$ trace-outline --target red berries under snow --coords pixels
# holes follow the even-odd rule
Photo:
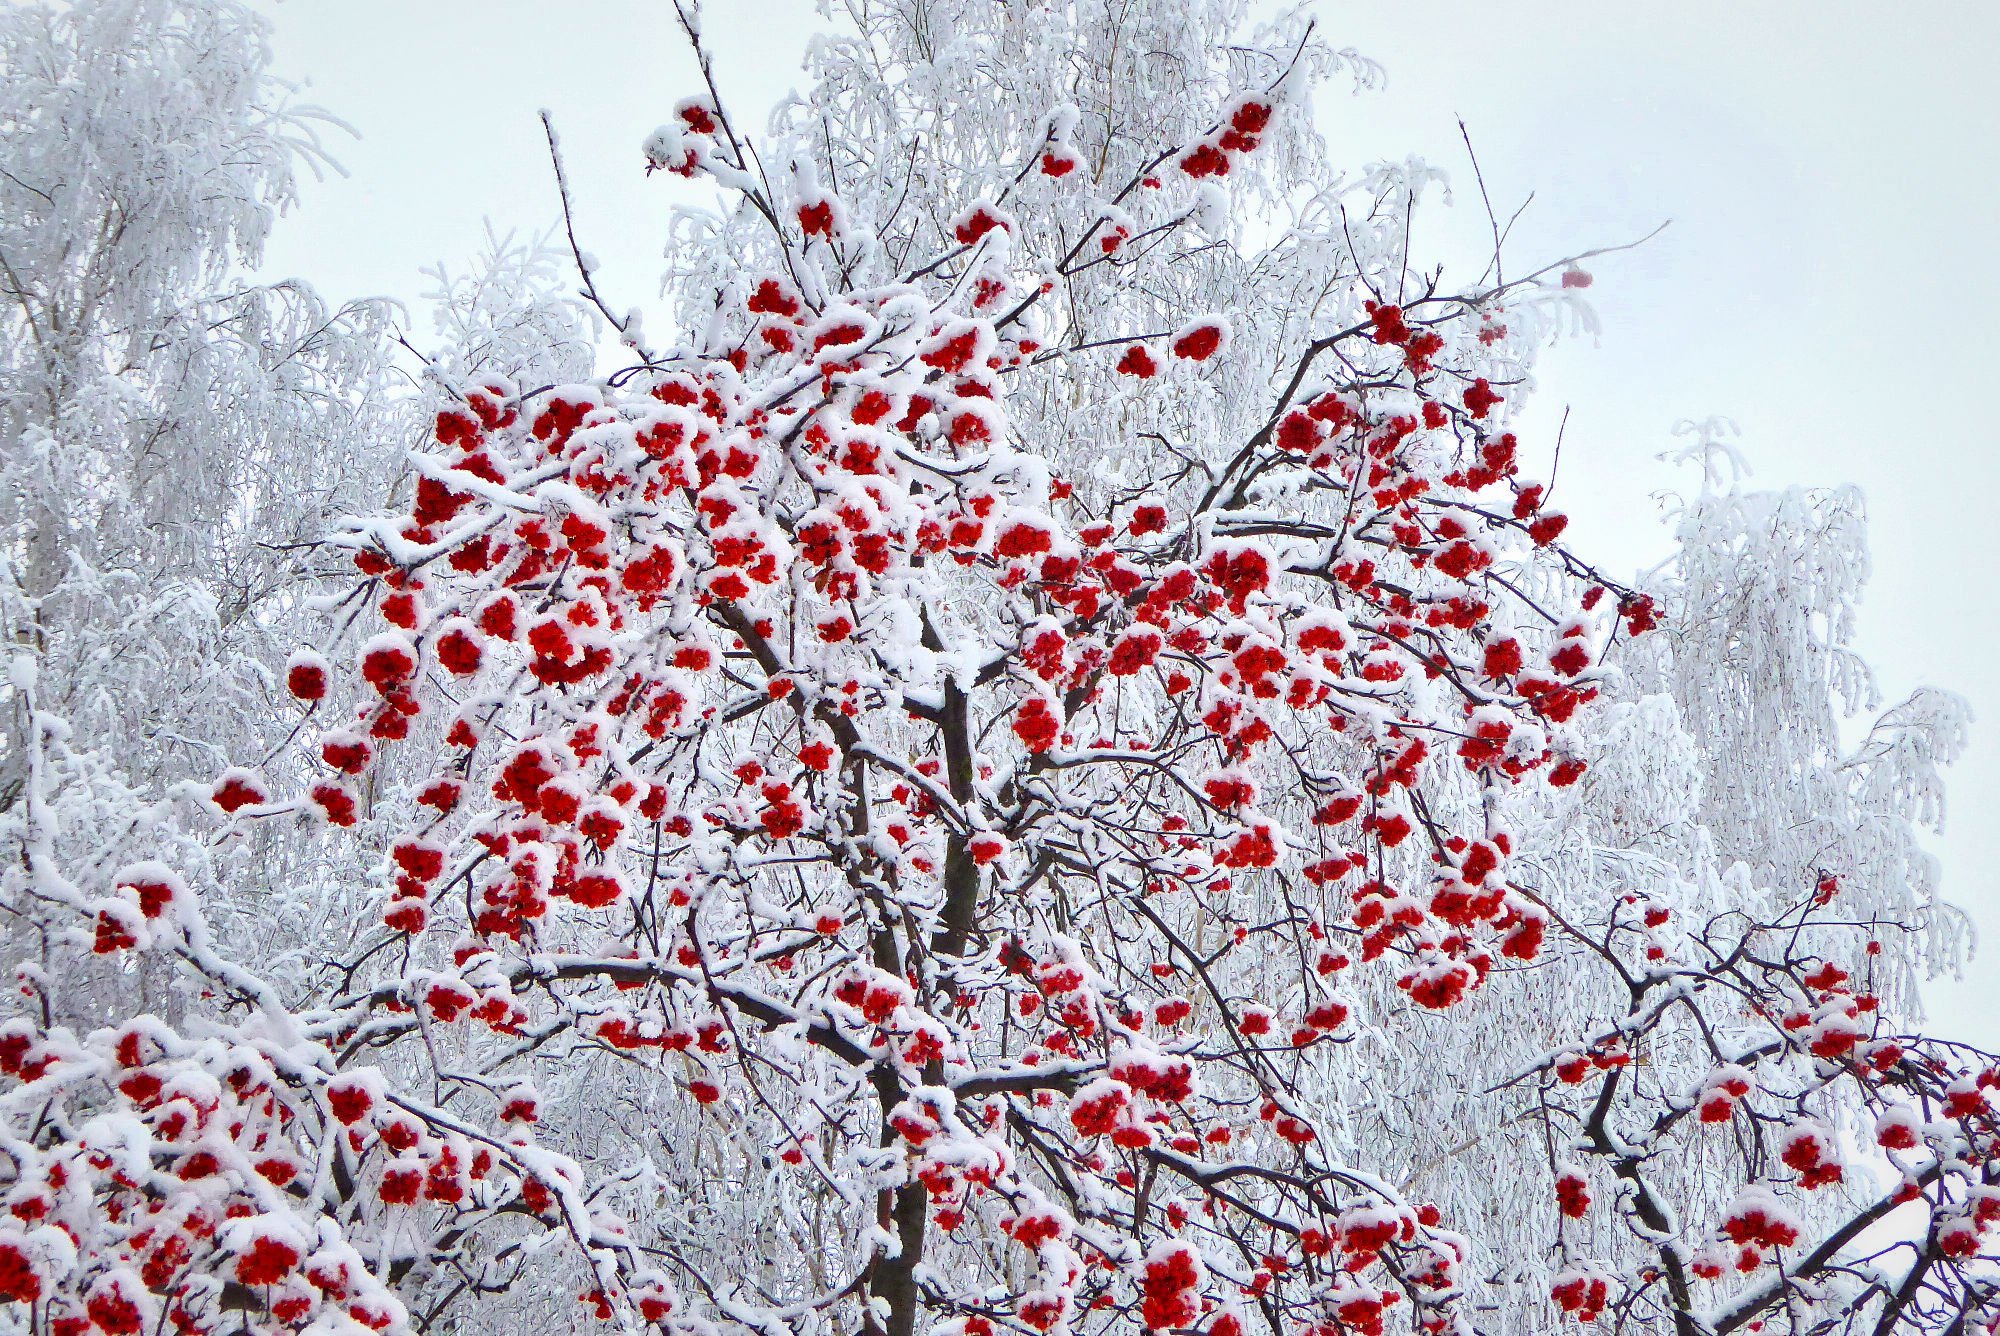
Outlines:
[[[358,804],[353,794],[342,785],[331,783],[319,783],[310,790],[310,799],[330,824],[339,827],[347,827],[355,824],[358,814]]]
[[[1227,338],[1227,327],[1214,319],[1195,321],[1184,328],[1171,340],[1170,348],[1175,356],[1183,360],[1203,361],[1217,354],[1225,345]]]
[[[26,1241],[17,1237],[0,1236],[0,1303],[14,1303],[33,1304],[41,1297],[43,1283],[42,1278],[30,1257]]]
[[[1133,344],[1127,348],[1116,365],[1116,370],[1121,374],[1140,379],[1149,379],[1157,375],[1160,369],[1159,364],[1143,344]]]
[[[1844,1175],[1841,1165],[1834,1159],[1832,1135],[1824,1125],[1808,1122],[1786,1129],[1779,1140],[1780,1157],[1782,1162],[1797,1173],[1800,1187],[1810,1190],[1842,1181]]]
[[[221,775],[211,791],[211,800],[226,813],[234,814],[245,807],[269,803],[270,795],[256,775],[245,769],[231,768]]]
[[[1464,391],[1463,400],[1468,410],[1475,419],[1485,418],[1493,408],[1502,402],[1501,397],[1494,392],[1489,382],[1484,378],[1477,378],[1469,388]]]
[[[1216,145],[1204,143],[1194,147],[1179,160],[1180,169],[1188,176],[1197,179],[1227,175],[1230,169],[1229,157]]]
[[[1462,961],[1437,956],[1398,978],[1398,986],[1404,988],[1412,1000],[1427,1008],[1438,1010],[1448,1008],[1463,998],[1476,982],[1473,969]]]
[[[357,1074],[338,1078],[328,1084],[325,1092],[329,1108],[340,1124],[351,1125],[359,1123],[371,1113],[378,1104],[375,1082]]]
[[[1580,1170],[1564,1169],[1556,1179],[1555,1192],[1561,1215],[1573,1219],[1581,1219],[1587,1213],[1591,1200],[1586,1181]]]
[[[80,1332],[93,1325],[107,1336],[138,1336],[149,1324],[151,1299],[139,1286],[131,1272],[119,1270],[106,1273],[93,1284],[84,1305],[90,1320],[88,1325],[71,1318]]]
[[[1054,746],[1061,731],[1060,724],[1044,697],[1030,697],[1018,711],[1012,727],[1025,746],[1032,752],[1045,752]]]
[[[1550,1295],[1557,1306],[1579,1322],[1588,1323],[1594,1322],[1610,1301],[1614,1278],[1590,1268],[1572,1268],[1559,1273],[1552,1281]]]
[[[163,864],[149,861],[123,867],[116,875],[117,886],[137,899],[142,917],[148,920],[160,919],[173,904],[187,894],[185,885],[177,874]]]
[[[1261,135],[1267,127],[1273,113],[1273,106],[1268,102],[1252,97],[1239,101],[1230,112],[1228,119],[1230,128],[1240,134],[1249,135]]]
[[[235,1269],[236,1279],[245,1286],[258,1287],[273,1285],[282,1280],[296,1268],[302,1258],[302,1248],[298,1239],[285,1228],[265,1228],[249,1234],[243,1243]]]
[[[1134,675],[1155,662],[1164,642],[1158,633],[1149,629],[1136,628],[1122,635],[1114,646],[1105,671],[1115,677],[1126,677]]]
[[[1876,1142],[1883,1148],[1893,1150],[1914,1150],[1921,1142],[1923,1122],[1909,1106],[1896,1106],[1884,1111],[1876,1123]]]
[[[363,646],[360,656],[360,669],[362,677],[379,692],[385,695],[414,676],[417,666],[417,652],[407,639],[396,633],[385,633],[372,639]]]
[[[1006,231],[1010,224],[994,207],[985,201],[978,201],[950,222],[954,237],[962,245],[972,245],[990,232],[997,230]]]
[[[1184,1242],[1169,1240],[1156,1245],[1146,1258],[1142,1288],[1141,1318],[1147,1329],[1160,1331],[1192,1326],[1201,1312],[1199,1289],[1206,1277],[1205,1268],[1193,1248]]]
[[[806,237],[832,237],[835,229],[835,219],[833,207],[830,201],[823,199],[800,205],[797,214],[802,231]]]
[[[440,666],[457,676],[469,675],[477,671],[482,661],[482,651],[468,624],[458,623],[446,627],[438,638],[434,649]]]
[[[300,651],[292,656],[287,664],[286,688],[295,698],[309,702],[319,701],[326,695],[329,683],[329,666],[322,657],[309,651]]]
[[[1079,1088],[1072,1100],[1069,1118],[1079,1134],[1087,1137],[1109,1135],[1118,1125],[1131,1097],[1131,1089],[1120,1082],[1105,1077]]]
[[[1784,1248],[1796,1243],[1802,1232],[1802,1225],[1794,1214],[1784,1207],[1774,1193],[1765,1188],[1750,1188],[1741,1193],[1726,1215],[1721,1227],[1721,1234],[1732,1243],[1760,1248]]]
[[[1697,1109],[1698,1121],[1708,1124],[1728,1122],[1733,1118],[1736,1103],[1749,1094],[1753,1087],[1751,1074],[1743,1067],[1731,1064],[1720,1068],[1710,1076],[1698,1098]]]

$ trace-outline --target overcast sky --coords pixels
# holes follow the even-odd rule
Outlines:
[[[1738,422],[1757,486],[1860,484],[1868,496],[1875,567],[1859,638],[1891,701],[1921,683],[1959,690],[1983,720],[1953,777],[1950,827],[1939,845],[1949,897],[1972,910],[1990,947],[1965,981],[1939,981],[1928,995],[1940,1031],[1988,1041],[2000,997],[2000,863],[1985,846],[2000,833],[1999,536],[1991,512],[2000,493],[1991,313],[2000,308],[1994,56],[2000,49],[2000,7],[1972,0],[1894,5],[1788,0],[1650,6],[1465,0],[1324,0],[1324,31],[1387,67],[1386,89],[1321,97],[1322,126],[1341,165],[1417,153],[1452,171],[1457,202],[1419,217],[1416,254],[1466,255],[1486,228],[1455,121],[1463,117],[1502,211],[1534,192],[1509,254],[1533,262],[1670,228],[1639,251],[1593,263],[1602,337],[1569,341],[1545,356],[1522,436],[1546,443],[1568,408],[1558,501],[1574,514],[1577,544],[1615,568],[1653,564],[1669,550],[1655,494],[1693,481],[1656,460],[1679,420],[1725,414]],[[350,174],[307,189],[306,207],[276,230],[267,270],[309,278],[330,296],[418,296],[423,265],[461,262],[481,244],[484,223],[533,233],[559,216],[536,111],[549,107],[562,133],[585,246],[604,262],[598,282],[618,307],[654,301],[667,191],[641,175],[638,144],[696,84],[665,0],[262,0],[274,18],[278,69],[360,132],[328,141]],[[805,0],[711,2],[706,22],[726,99],[756,114],[799,82],[799,57],[817,21]]]

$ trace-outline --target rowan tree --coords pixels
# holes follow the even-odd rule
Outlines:
[[[579,249],[580,281],[629,356],[601,379],[554,386],[454,370],[407,504],[333,535],[358,570],[319,641],[281,667],[309,777],[289,783],[245,757],[180,814],[157,858],[114,867],[64,852],[49,801],[77,760],[30,664],[15,670],[33,759],[6,902],[36,951],[0,1036],[5,1320],[32,1331],[514,1330],[545,1324],[667,1331],[1372,1333],[1547,1330],[1572,1320],[1652,1331],[1994,1329],[1991,1227],[2000,1216],[1993,1057],[1908,1033],[1914,974],[1945,942],[1915,833],[1962,724],[1943,696],[1897,706],[1845,754],[1832,709],[1865,694],[1845,655],[1847,498],[1704,489],[1683,515],[1681,566],[1644,589],[1575,553],[1509,422],[1537,348],[1590,286],[1586,255],[1453,288],[1404,253],[1421,170],[1336,174],[1311,127],[1314,86],[1367,68],[1298,19],[1244,34],[1228,4],[1005,7],[911,0],[866,8],[811,55],[812,90],[754,140],[708,81],[644,144],[645,166],[683,196],[670,247],[671,343],[608,305]],[[237,883],[231,850],[308,832],[375,850],[369,919],[248,955],[218,947],[205,907],[288,890]],[[70,995],[140,957],[166,960],[198,987],[181,1018],[87,1012]]]

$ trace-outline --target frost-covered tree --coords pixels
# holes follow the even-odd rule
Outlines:
[[[659,343],[579,278],[634,359],[600,378],[552,384],[530,338],[516,367],[441,361],[442,404],[407,503],[340,532],[359,574],[283,670],[298,747],[148,820],[154,855],[85,858],[46,795],[88,770],[30,658],[15,668],[29,770],[5,906],[37,943],[0,1041],[0,1296],[32,1331],[631,1330],[858,1333],[1545,1331],[1572,1320],[1660,1332],[1993,1329],[1992,1226],[2000,1220],[1995,1058],[1911,1034],[1914,973],[1955,946],[1917,839],[1963,724],[1938,696],[1886,711],[1857,748],[1841,744],[1839,710],[1866,697],[1846,641],[1863,567],[1850,498],[1704,489],[1683,511],[1680,561],[1650,585],[1617,581],[1570,548],[1507,423],[1537,349],[1591,282],[1574,260],[1449,285],[1404,252],[1423,167],[1337,173],[1311,128],[1314,87],[1371,71],[1297,19],[1245,32],[1234,4],[886,0],[812,48],[810,89],[754,140],[708,86],[644,144],[647,167],[693,180],[669,246],[670,336]],[[249,885],[257,842],[347,837],[379,858],[360,885]],[[71,995],[141,961],[187,982],[183,1015],[86,1013]],[[258,896],[327,930],[241,951],[219,946],[213,914]]]
[[[13,678],[32,673],[39,710],[57,720],[71,750],[62,775],[46,775],[41,795],[65,856],[117,864],[133,848],[151,847],[159,797],[196,776],[202,793],[219,765],[267,755],[291,733],[279,667],[292,647],[323,624],[311,602],[346,565],[316,544],[335,519],[414,486],[401,455],[435,410],[391,369],[391,308],[377,301],[332,308],[301,280],[259,284],[248,277],[276,217],[296,202],[296,173],[328,165],[315,136],[326,116],[294,105],[269,73],[265,23],[236,4],[118,3],[19,7],[0,17],[5,176],[0,176],[0,323],[0,615],[17,668],[0,689],[0,827],[17,837],[30,758],[28,710]],[[472,266],[434,273],[431,394],[457,373],[544,371],[564,380],[589,372],[588,338],[544,248],[492,238]],[[280,955],[329,938],[355,909],[339,888],[356,883],[366,859],[350,843],[283,837],[227,848],[245,884],[311,888],[282,909],[257,893],[212,902],[219,932]],[[179,1006],[171,979],[149,970],[69,993],[87,1016],[136,1001],[170,1014]]]
[[[236,4],[100,0],[79,5],[20,4],[0,15],[0,492],[0,622],[9,648],[41,664],[41,696],[142,786],[207,772],[271,741],[267,661],[299,625],[285,616],[317,574],[309,544],[336,515],[379,504],[394,445],[387,439],[384,312],[378,304],[330,308],[305,284],[247,282],[275,216],[294,200],[296,171],[322,163],[313,113],[290,107],[268,74],[263,23]],[[25,716],[10,702],[0,743],[0,804],[13,805],[23,784]]]

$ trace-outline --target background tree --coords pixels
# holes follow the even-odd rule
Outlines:
[[[331,167],[317,134],[332,118],[296,104],[269,72],[265,22],[236,4],[104,3],[16,7],[0,20],[6,173],[0,177],[0,260],[6,282],[0,361],[0,605],[9,647],[35,675],[39,704],[77,740],[82,773],[56,796],[74,856],[114,866],[126,848],[152,845],[150,802],[193,777],[204,795],[218,767],[271,755],[295,728],[280,710],[284,657],[323,624],[311,602],[345,566],[316,544],[337,516],[378,507],[394,487],[413,487],[401,453],[429,416],[390,362],[393,308],[381,301],[330,306],[303,280],[250,281],[275,218],[297,202],[298,172]],[[588,372],[590,353],[574,304],[555,294],[552,251],[495,237],[469,268],[433,274],[439,368]],[[245,881],[311,889],[277,911],[261,894],[212,902],[218,932],[279,956],[318,943],[355,911],[341,890],[366,876],[350,841],[267,838],[232,850]],[[9,683],[0,688],[0,813],[21,822],[30,716]],[[97,1005],[175,1008],[170,978],[144,969],[121,987],[72,993]]]
[[[10,1204],[0,1275],[21,1324],[68,1330],[516,1329],[599,1318],[631,1328],[880,1331],[1540,1331],[1567,1317],[1661,1331],[1991,1326],[1995,1061],[1905,1033],[1913,968],[1949,949],[1914,838],[1961,723],[1938,697],[1889,710],[1858,751],[1839,748],[1832,701],[1859,694],[1843,638],[1860,571],[1845,499],[1704,490],[1684,514],[1684,560],[1652,590],[1613,580],[1571,551],[1504,418],[1537,348],[1591,281],[1573,260],[1451,288],[1404,252],[1423,168],[1334,174],[1306,114],[1316,81],[1369,70],[1296,20],[1244,34],[1227,4],[1014,9],[911,1],[868,8],[812,55],[813,88],[754,143],[708,87],[645,144],[648,166],[721,189],[679,215],[669,255],[676,341],[662,345],[582,283],[635,361],[596,381],[559,385],[444,360],[445,404],[408,505],[343,531],[360,576],[285,675],[312,778],[230,769],[158,834],[160,861],[79,860],[55,796],[89,778],[29,662],[15,670],[30,763],[7,902],[46,946],[0,1039]],[[232,955],[216,948],[206,907],[260,894],[228,850],[345,829],[380,846],[376,925],[341,953]],[[62,995],[134,957],[167,960],[208,991],[190,1017],[72,1025]]]
[[[247,284],[273,218],[295,199],[295,171],[326,162],[314,134],[325,115],[290,106],[267,75],[262,23],[235,5],[136,2],[12,7],[0,22],[5,175],[0,177],[0,468],[1,573],[8,641],[45,665],[44,694],[139,782],[204,772],[265,749],[253,723],[268,713],[258,668],[297,626],[278,629],[314,558],[304,547],[336,515],[378,503],[388,464],[383,307],[364,303],[330,310],[304,283]],[[18,797],[23,753],[14,711],[0,765],[8,803]]]

